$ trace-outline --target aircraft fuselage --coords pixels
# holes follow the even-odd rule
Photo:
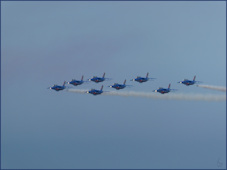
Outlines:
[[[186,85],[187,86],[195,84],[195,82],[194,81],[186,80],[188,81],[183,81],[179,83]]]
[[[159,89],[157,90],[154,91],[162,94],[169,93],[171,91],[168,89]]]
[[[103,92],[99,90],[91,90],[86,93],[89,93],[95,95],[99,95]]]
[[[140,83],[142,83],[148,81],[148,80],[149,79],[145,78],[139,77],[141,78],[137,78],[133,80],[136,81]]]
[[[68,83],[71,84],[75,86],[83,84],[83,81],[79,81],[75,80]]]
[[[119,90],[125,88],[125,85],[117,84],[114,85],[109,87],[116,88],[114,89]]]
[[[96,83],[102,82],[106,79],[97,77],[95,78],[90,79],[90,81],[92,81]]]
[[[54,86],[49,89],[51,89],[57,91],[64,90],[66,88],[62,86]]]

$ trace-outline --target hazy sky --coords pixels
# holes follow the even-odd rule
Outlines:
[[[104,84],[104,90],[108,91],[115,90],[107,87],[113,83],[123,83],[125,78],[132,87],[123,91],[135,91],[150,92],[160,86],[166,88],[170,82],[173,89],[179,89],[175,93],[219,95],[224,93],[194,86],[187,87],[177,83],[185,78],[190,79],[196,74],[197,80],[209,85],[226,86],[226,2],[128,2],[68,2],[9,2],[3,1],[1,5],[1,50],[1,75],[2,87],[1,91],[2,143],[2,168],[18,169],[33,168],[39,169],[56,168],[70,169],[85,168],[141,168],[158,169],[178,168],[199,169],[218,168],[218,161],[222,164],[221,168],[226,168],[226,102],[188,101],[166,100],[143,98],[81,94],[70,93],[66,91],[56,92],[46,88],[54,84],[62,84],[64,80],[80,79],[83,74],[86,80],[94,75],[101,76],[105,72],[107,77],[113,80],[97,84],[91,82],[74,88],[81,89],[99,88]],[[141,84],[128,81],[139,75],[144,77],[148,71],[156,80]]]

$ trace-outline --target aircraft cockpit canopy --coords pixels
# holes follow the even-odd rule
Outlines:
[[[187,81],[189,79],[184,79],[184,81]]]
[[[159,87],[159,89],[163,89],[163,87]]]

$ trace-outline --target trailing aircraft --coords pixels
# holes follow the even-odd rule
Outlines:
[[[82,75],[81,80],[77,80],[73,79],[69,82],[67,83],[70,84],[71,84],[75,86],[80,85],[84,83],[83,78],[83,77]]]
[[[172,84],[169,84],[168,88],[165,88],[159,87],[159,89],[152,91],[154,92],[158,92],[162,94],[169,93],[171,91],[176,90],[174,89],[170,89],[170,85]]]
[[[194,76],[193,80],[184,79],[183,81],[177,82],[185,85],[187,86],[192,85],[194,85],[196,83],[200,82],[199,81],[195,81],[196,76]]]
[[[60,86],[55,84],[54,86],[48,88],[50,89],[58,91],[63,90],[67,87],[65,85],[66,81],[64,81],[63,86]]]
[[[149,80],[154,79],[156,78],[148,78],[149,73],[147,73],[146,77],[143,77],[137,76],[137,78],[130,80],[132,81],[136,81],[140,83],[147,82]]]
[[[86,92],[87,93],[89,93],[95,95],[99,95],[103,93],[103,89],[102,91],[103,87],[103,85],[102,85],[100,90],[92,89],[91,90]]]

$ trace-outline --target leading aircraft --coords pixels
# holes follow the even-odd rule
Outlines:
[[[92,89],[91,90],[86,92],[87,93],[89,93],[95,95],[99,95],[103,93],[103,89],[102,91],[103,87],[103,85],[102,85],[100,90]]]
[[[184,79],[183,81],[177,82],[185,85],[187,86],[192,85],[194,85],[196,83],[200,82],[199,81],[195,81],[196,76],[194,76],[193,80]]]
[[[65,85],[66,81],[64,81],[63,86],[56,85],[56,84],[53,86],[48,89],[50,89],[58,91],[63,90],[67,87]]]
[[[171,84],[170,83],[167,89],[165,88],[159,87],[159,89],[152,91],[154,92],[158,92],[162,94],[168,93],[173,90],[175,89],[170,89]]]
[[[92,81],[97,83],[102,82],[106,79],[105,76],[105,71],[102,77],[93,76],[93,78],[87,80]]]
[[[143,77],[137,76],[137,78],[130,80],[132,81],[136,81],[140,83],[147,82],[149,80],[154,79],[156,78],[148,78],[149,73],[147,73],[146,77]]]
[[[119,90],[124,88],[128,85],[125,85],[126,81],[126,78],[123,84],[114,83],[114,85],[108,87],[116,88],[114,89]]]
[[[81,80],[77,80],[73,79],[69,82],[67,83],[70,84],[71,84],[75,86],[80,85],[84,83],[83,78],[83,77],[82,75]]]

